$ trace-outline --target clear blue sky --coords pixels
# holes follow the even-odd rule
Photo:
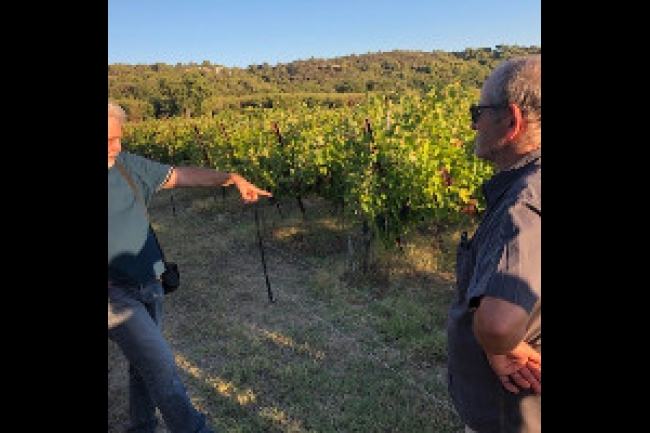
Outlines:
[[[272,65],[313,58],[330,58],[348,55],[400,50],[435,51],[459,51],[469,48],[493,47],[499,45],[541,46],[541,0],[245,0],[108,0],[108,64],[199,63],[205,61],[229,67],[244,67],[265,63]]]

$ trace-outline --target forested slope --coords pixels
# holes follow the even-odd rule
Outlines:
[[[108,65],[108,97],[124,105],[133,120],[187,116],[201,116],[227,108],[259,107],[264,108],[297,106],[303,104],[333,106],[351,105],[368,93],[416,92],[423,94],[434,88],[440,88],[454,82],[478,88],[492,68],[503,59],[522,54],[541,52],[541,47],[499,46],[493,48],[467,49],[461,52],[445,52],[399,51],[372,53],[327,59],[314,58],[275,65],[252,65],[246,68],[230,68],[208,62],[171,65],[164,64],[132,65],[118,64]]]

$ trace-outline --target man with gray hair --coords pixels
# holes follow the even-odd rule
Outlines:
[[[109,101],[108,108],[108,338],[119,346],[129,365],[129,406],[130,424],[127,431],[131,433],[154,433],[158,425],[156,410],[160,412],[169,431],[173,433],[212,433],[204,415],[198,412],[191,402],[179,375],[172,350],[161,332],[162,306],[164,291],[161,281],[164,264],[154,233],[150,229],[146,209],[154,194],[161,189],[183,187],[222,187],[234,185],[246,203],[256,202],[262,195],[270,197],[271,193],[258,188],[239,175],[202,167],[175,167],[122,151],[122,125],[127,115],[120,106]]]
[[[447,336],[448,352],[448,387],[453,402],[468,431],[484,433],[541,433],[541,54],[509,59],[499,65],[486,80],[481,91],[479,103],[470,107],[472,127],[476,132],[475,156],[493,163],[497,173],[482,186],[487,205],[479,226],[471,238],[463,234],[457,253],[456,276],[456,295],[449,310]]]

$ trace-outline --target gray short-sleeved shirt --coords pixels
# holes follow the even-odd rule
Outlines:
[[[457,291],[449,312],[447,333],[448,341],[448,374],[450,395],[463,421],[471,428],[482,433],[527,431],[522,426],[528,418],[538,425],[541,412],[541,397],[525,390],[516,395],[505,390],[488,363],[484,351],[475,339],[472,327],[474,310],[484,295],[500,298],[520,306],[530,314],[525,340],[541,353],[541,149],[529,154],[509,170],[498,173],[484,184],[487,208],[478,229],[471,239],[462,241],[457,250]]]
[[[141,203],[137,198],[128,182],[115,166],[108,170],[108,280],[114,283],[130,285],[144,284],[157,278],[164,269],[159,248],[149,228],[148,218]],[[171,166],[153,161],[134,154],[122,152],[117,159],[133,179],[143,199],[147,205],[156,191],[165,183],[171,172]]]

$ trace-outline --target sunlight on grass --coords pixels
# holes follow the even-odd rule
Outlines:
[[[317,359],[322,361],[326,358],[326,354],[322,351],[313,348],[307,343],[303,343],[301,344],[294,341],[291,338],[283,336],[277,333],[272,332],[260,329],[254,329],[253,330],[261,333],[276,344],[280,346],[288,347],[294,350],[299,353],[306,353]]]
[[[203,374],[199,368],[193,365],[188,359],[181,355],[177,355],[176,359],[178,367],[194,378],[202,381],[209,386],[220,395],[233,401],[242,406],[254,406],[257,402],[257,397],[255,393],[252,389],[240,389],[231,382],[226,381],[218,377],[213,377]],[[274,424],[283,426],[289,429],[288,431],[296,432],[303,431],[300,422],[292,419],[285,411],[275,407],[259,407],[257,411],[260,417],[268,420]]]
[[[233,384],[217,377],[203,377],[205,376],[200,369],[190,363],[188,359],[181,355],[177,355],[176,360],[179,367],[196,379],[201,380],[208,384],[221,395],[235,401],[239,404],[243,406],[254,404],[257,399],[255,393],[249,389],[242,390]]]
[[[297,421],[291,419],[285,412],[273,407],[267,407],[265,408],[260,408],[259,413],[261,417],[268,419],[276,424],[278,424],[287,427],[289,430],[286,431],[296,432],[303,431],[301,423]]]

